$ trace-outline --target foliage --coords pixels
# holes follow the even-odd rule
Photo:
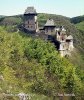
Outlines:
[[[77,43],[74,43],[76,48],[72,55],[72,57],[71,61],[74,65],[74,62],[76,66],[77,65],[82,69],[84,69],[83,65],[84,67],[84,46],[83,48],[84,42],[83,43],[84,39],[84,16],[76,16],[78,17],[71,18],[71,22],[74,23],[75,26],[78,31],[78,33],[75,33],[75,37],[76,41],[75,42]]]
[[[71,18],[71,22],[75,24],[79,23],[83,21],[84,21],[84,15],[80,16],[79,16]]]
[[[30,37],[25,37],[20,36],[17,32],[15,33],[9,33],[3,30],[6,29],[1,27],[0,28],[0,68],[0,72],[2,76],[3,74],[4,79],[0,84],[2,91],[0,92],[11,93],[17,93],[23,91],[27,93],[28,92],[33,92],[42,94],[53,97],[57,95],[57,93],[71,93],[80,94],[82,90],[82,86],[83,86],[81,74],[77,74],[75,67],[67,60],[65,58],[61,58],[56,49],[54,45],[48,42],[46,42],[40,39],[34,39]]]
[[[84,31],[84,21],[81,22],[77,24],[76,25],[77,29],[82,30],[80,31]]]
[[[12,17],[4,17],[3,20],[2,19],[0,24],[3,25],[7,26],[8,25],[16,25],[20,24],[22,20],[21,19],[20,17],[15,17],[17,18],[10,16]]]
[[[0,93],[16,93],[23,92],[27,93],[31,92],[42,94],[47,96],[49,97],[50,95],[52,99],[53,98],[58,94],[56,93],[75,93],[75,95],[82,95],[84,91],[84,71],[83,71],[80,69],[82,65],[83,67],[83,62],[81,59],[81,55],[83,59],[83,54],[74,50],[73,54],[71,59],[67,60],[66,58],[61,58],[58,52],[53,44],[49,42],[46,42],[38,38],[39,39],[32,38],[27,35],[23,35],[26,33],[19,32],[17,26],[18,25],[21,23],[22,23],[22,16],[17,16],[15,17],[9,17],[2,20],[1,19],[1,23],[5,21],[3,20],[7,20],[8,25],[5,27],[0,27],[0,74],[3,76],[4,80],[1,80],[0,83]],[[79,51],[84,50],[80,49],[79,50],[79,46],[81,49],[82,45],[82,40],[78,37],[80,37],[83,39],[82,35],[83,33],[78,31],[76,28],[77,26],[76,27],[69,22],[69,18],[67,18],[60,16],[43,14],[39,14],[38,17],[38,21],[41,23],[38,25],[43,26],[46,21],[47,18],[53,18],[58,25],[64,25],[68,30],[68,34],[72,33],[75,38],[75,45]],[[82,100],[83,97],[80,97],[80,100]],[[70,60],[73,64],[72,64],[68,61]],[[14,29],[15,27],[15,30],[11,30]],[[77,61],[78,59],[79,61],[79,62]],[[20,19],[21,17],[21,21]],[[79,38],[79,42],[78,40]],[[74,63],[74,67],[73,65]]]

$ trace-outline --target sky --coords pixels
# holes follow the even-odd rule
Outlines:
[[[14,15],[23,14],[25,10],[28,6],[34,6],[38,13],[47,13],[61,15],[69,17],[73,17],[77,16],[84,15],[84,0],[0,0],[0,15],[5,15],[9,16]]]

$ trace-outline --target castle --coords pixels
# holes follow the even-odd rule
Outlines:
[[[57,49],[60,53],[61,56],[64,57],[62,56],[67,56],[68,55],[69,56],[70,55],[72,50],[73,50],[74,46],[73,45],[73,37],[71,35],[67,36],[66,29],[62,26],[61,26],[58,28],[57,29],[54,23],[54,20],[52,19],[48,19],[46,23],[45,24],[42,29],[39,29],[38,24],[37,18],[37,14],[36,9],[33,8],[35,7],[29,7],[25,10],[24,17],[24,30],[32,34],[33,34],[33,33],[38,35],[38,36],[42,35],[40,36],[44,35],[44,38],[45,36],[47,40],[52,40],[50,41],[54,42],[57,47]]]

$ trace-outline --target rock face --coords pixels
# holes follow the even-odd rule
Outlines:
[[[35,36],[43,37],[44,40],[46,36],[46,40],[50,40],[50,41],[54,42],[57,48],[57,49],[63,58],[63,56],[65,56],[70,55],[72,50],[73,50],[74,46],[73,45],[73,37],[71,35],[67,36],[66,29],[62,26],[61,26],[58,28],[55,26],[54,21],[53,19],[48,19],[44,26],[42,27],[44,28],[38,28],[37,16],[36,9],[33,8],[35,7],[29,7],[25,10],[24,17],[24,30],[26,30],[28,32],[37,34]]]

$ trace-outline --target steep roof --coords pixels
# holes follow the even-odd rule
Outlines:
[[[70,35],[65,39],[70,40],[74,39],[73,38],[72,35]]]
[[[45,25],[43,26],[55,26],[54,21],[53,19],[48,19]]]
[[[24,14],[37,14],[36,9],[33,8],[35,7],[27,7],[27,9],[26,9]]]

